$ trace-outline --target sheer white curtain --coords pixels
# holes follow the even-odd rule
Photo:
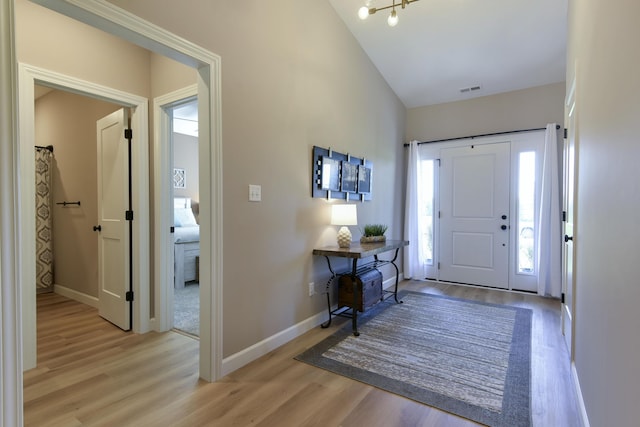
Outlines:
[[[419,244],[420,233],[419,214],[419,183],[420,155],[417,141],[412,141],[408,147],[406,196],[405,203],[405,217],[404,240],[409,240],[409,245],[404,248],[404,274],[405,278],[423,279],[426,275],[426,267],[424,263],[424,258],[421,253],[421,244]]]
[[[538,255],[537,259],[538,283],[538,294],[555,297],[561,297],[561,252],[562,248],[561,235],[561,184],[559,180],[558,143],[556,124],[547,124],[545,136],[544,154],[543,156],[540,209],[538,233]]]

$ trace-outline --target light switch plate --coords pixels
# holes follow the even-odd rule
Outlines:
[[[261,186],[259,185],[249,185],[249,201],[257,202],[261,201]]]

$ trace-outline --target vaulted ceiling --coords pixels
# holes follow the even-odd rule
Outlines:
[[[407,108],[450,102],[565,81],[567,8],[569,0],[421,0],[408,4],[404,10],[398,5],[396,10],[399,21],[395,27],[388,26],[387,21],[390,10],[379,11],[364,20],[359,19],[358,10],[364,5],[380,8],[392,4],[392,0],[328,0],[385,79]],[[402,0],[394,0],[399,5]]]

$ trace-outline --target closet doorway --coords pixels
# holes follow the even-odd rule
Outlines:
[[[34,88],[34,120],[35,144],[50,147],[50,193],[51,232],[46,234],[51,244],[51,286],[46,290],[81,299],[83,303],[97,307],[98,297],[97,273],[98,269],[97,239],[98,233],[92,229],[98,222],[96,121],[122,107],[116,103],[103,101],[84,95],[36,84]],[[40,193],[41,184],[36,177],[36,194]],[[36,207],[36,221],[40,216],[40,203]],[[42,237],[38,226],[36,237],[38,241]],[[36,160],[36,172],[41,169]],[[37,271],[41,268],[38,264]]]
[[[123,128],[128,128],[129,109],[117,104],[82,94],[36,85],[34,89],[34,119],[35,141],[48,147],[51,163],[47,168],[38,158],[35,171],[48,171],[50,176],[49,208],[39,203],[44,181],[36,177],[36,193],[39,197],[36,208],[37,238],[36,246],[38,250],[36,274],[40,277],[43,261],[48,260],[51,272],[50,285],[46,290],[77,300],[99,309],[102,317],[124,330],[131,330],[131,302],[126,300],[126,292],[130,291],[129,234],[123,212],[128,209],[129,190],[126,185],[131,173],[128,167],[128,150]],[[50,213],[51,226],[47,228],[38,226],[44,213]],[[49,243],[47,250],[40,250],[44,243]],[[39,286],[38,293],[44,290]],[[41,148],[36,154],[42,154]]]

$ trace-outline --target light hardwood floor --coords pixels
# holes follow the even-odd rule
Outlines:
[[[25,426],[44,426],[297,426],[427,426],[450,427],[474,426],[478,424],[297,361],[292,358],[336,330],[337,324],[328,329],[316,328],[215,383],[207,383],[198,379],[198,340],[173,332],[139,335],[124,332],[100,318],[95,309],[53,294],[38,295],[38,366],[24,374]],[[570,378],[568,356],[560,331],[560,302],[529,295],[470,287],[424,282],[403,282],[402,289],[524,307],[533,309],[532,360],[532,413],[535,427],[571,427],[580,425]]]

